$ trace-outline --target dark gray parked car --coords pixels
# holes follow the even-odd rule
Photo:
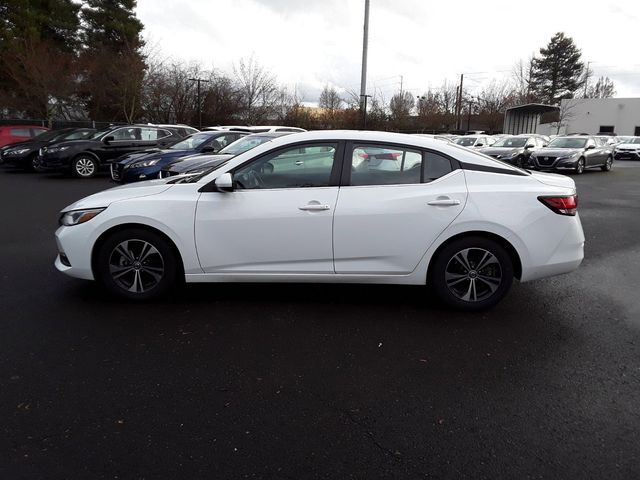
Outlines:
[[[529,158],[532,153],[541,149],[546,143],[542,138],[534,136],[528,136],[522,135],[518,136],[505,137],[499,140],[491,146],[480,149],[479,151],[484,154],[505,162],[511,164],[521,167],[527,166],[529,162]]]
[[[547,146],[533,153],[530,158],[530,167],[537,170],[560,171],[571,171],[580,174],[587,168],[599,167],[603,171],[610,171],[613,161],[612,148],[592,136],[575,135],[575,136],[556,137]]]

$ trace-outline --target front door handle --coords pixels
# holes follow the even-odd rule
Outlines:
[[[433,206],[453,206],[460,205],[460,200],[447,198],[441,198],[439,199],[433,200],[428,202],[428,205]]]
[[[328,210],[330,209],[330,205],[322,204],[309,204],[302,206],[299,207],[298,206],[299,210],[308,211],[323,211]]]
[[[295,165],[297,166],[301,166],[305,164],[304,163],[303,161],[295,161]]]

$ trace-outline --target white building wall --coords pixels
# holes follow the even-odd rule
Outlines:
[[[561,117],[560,134],[571,133],[585,133],[596,134],[600,132],[601,126],[613,126],[616,135],[634,135],[636,127],[640,128],[640,98],[610,98],[606,99],[569,99],[561,101]],[[538,133],[556,134],[558,123],[551,124],[542,124],[537,128]]]

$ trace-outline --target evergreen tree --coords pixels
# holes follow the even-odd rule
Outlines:
[[[546,47],[540,49],[540,56],[533,59],[533,68],[530,87],[533,94],[538,98],[551,104],[557,104],[563,98],[572,98],[581,85],[581,78],[583,70],[583,64],[581,60],[581,52],[574,43],[572,39],[560,31],[554,35]]]
[[[82,56],[82,63],[84,71],[83,94],[91,118],[99,120],[134,122],[140,114],[142,86],[146,64],[142,50],[144,42],[141,36],[143,25],[135,14],[136,0],[87,0],[81,12],[85,25],[83,39],[85,46]]]
[[[63,114],[60,110],[66,108],[73,93],[73,83],[75,76],[75,63],[79,41],[79,6],[71,0],[9,0],[0,4],[0,107],[10,111],[13,116],[23,114],[37,118],[49,118],[57,114]]]

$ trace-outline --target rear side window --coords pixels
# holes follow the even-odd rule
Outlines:
[[[451,162],[448,158],[433,152],[425,152],[424,157],[425,167],[424,182],[430,182],[439,178],[451,172],[452,170]]]
[[[12,128],[11,131],[11,136],[26,137],[30,137],[32,136],[31,131],[30,129],[26,128]]]
[[[408,150],[392,147],[361,145],[355,145],[352,154],[351,177],[351,185],[355,186],[372,185],[415,184],[421,182],[422,154],[418,151]]]

